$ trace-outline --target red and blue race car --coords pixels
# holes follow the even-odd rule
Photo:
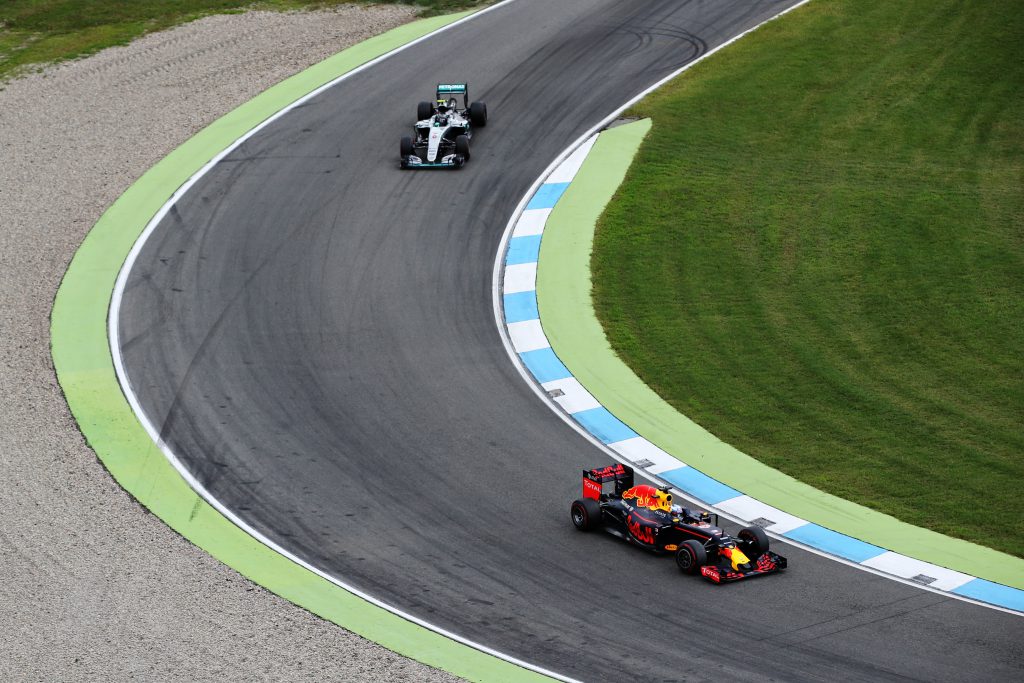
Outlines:
[[[618,464],[583,471],[583,497],[571,504],[571,520],[580,531],[602,529],[635,545],[662,554],[674,554],[678,567],[685,573],[698,574],[715,583],[729,582],[783,570],[788,566],[786,559],[769,550],[769,540],[762,528],[755,526],[742,528],[734,539],[718,527],[718,518],[705,511],[689,509],[673,504],[669,488],[649,485],[634,485],[634,470],[629,466]]]

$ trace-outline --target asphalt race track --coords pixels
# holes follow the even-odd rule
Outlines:
[[[609,461],[538,400],[506,356],[492,314],[491,273],[500,238],[515,205],[558,152],[627,99],[690,60],[793,3],[750,0],[517,0],[361,72],[278,120],[213,168],[169,214],[142,251],[128,283],[120,323],[123,354],[133,388],[164,438],[209,490],[267,536],[314,564],[390,603],[464,636],[568,676],[597,681],[639,676],[649,680],[1015,680],[1024,669],[1024,619],[893,582],[777,542],[774,547],[791,561],[788,573],[724,587],[680,575],[672,560],[644,554],[610,537],[576,533],[569,520],[569,502],[580,494],[580,469]],[[417,101],[430,98],[437,81],[468,80],[472,98],[487,101],[491,122],[474,140],[473,159],[462,171],[400,171],[398,140],[411,128]]]

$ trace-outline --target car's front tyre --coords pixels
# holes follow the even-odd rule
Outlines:
[[[402,136],[400,143],[400,156],[402,168],[408,168],[408,157],[413,154],[413,142],[410,136]]]
[[[689,574],[695,574],[699,572],[701,567],[707,564],[707,556],[705,548],[699,543],[693,540],[687,540],[678,547],[675,558],[677,565],[682,572]]]
[[[460,135],[455,138],[455,153],[460,156],[467,162],[470,158],[470,149],[468,136],[464,135]]]

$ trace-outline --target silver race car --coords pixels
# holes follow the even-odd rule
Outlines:
[[[487,122],[487,106],[482,102],[468,103],[468,83],[443,83],[438,84],[434,103],[424,101],[419,103],[417,109],[417,121],[414,127],[415,137],[406,136],[401,138],[401,168],[460,168],[470,159],[470,143],[474,129],[484,127]],[[462,95],[462,109],[458,107],[457,95]]]

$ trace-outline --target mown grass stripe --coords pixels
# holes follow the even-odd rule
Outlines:
[[[1024,474],[1024,266],[1020,226],[1024,209],[1023,62],[1013,48],[1024,34],[1024,16],[1012,0],[966,3],[955,0],[828,0],[809,4],[765,26],[658,91],[628,113],[654,118],[653,130],[598,227],[593,256],[594,297],[608,337],[618,355],[669,404],[728,444],[816,488],[912,524],[1018,556],[974,563],[968,544],[936,545],[929,559],[977,567],[1004,581],[1024,582],[1024,503],[1018,483]],[[700,450],[704,461],[692,463],[713,477],[739,476],[737,487],[780,508],[792,505],[791,498],[759,483],[760,469],[742,468],[720,447]],[[867,516],[822,524],[866,539],[889,548],[906,547],[906,536],[893,524],[873,524]],[[799,516],[816,520],[813,505],[800,505]],[[572,189],[552,213],[556,220]],[[646,434],[662,446],[662,434]]]

